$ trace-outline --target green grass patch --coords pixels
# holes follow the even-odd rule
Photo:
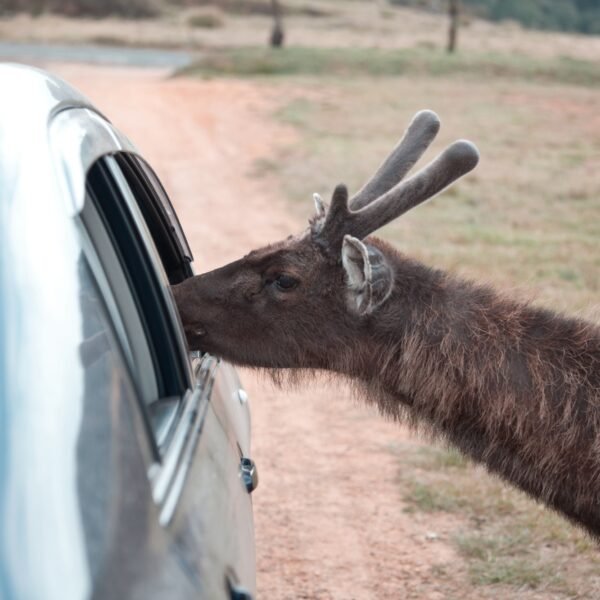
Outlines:
[[[462,524],[457,524],[448,539],[465,562],[469,583],[476,587],[489,586],[509,594],[529,589],[550,594],[554,598],[589,597],[600,579],[600,562],[597,545],[588,537],[557,515],[466,462],[455,452],[433,447],[416,447],[405,444],[391,450],[399,457],[399,480],[406,511],[413,514],[422,513],[427,515],[428,527],[436,527],[435,523],[446,514],[462,520]]]
[[[446,484],[439,486],[432,486],[421,483],[417,481],[407,481],[405,487],[405,492],[403,496],[404,501],[407,505],[406,512],[417,512],[417,511],[429,513],[436,512],[456,512],[465,506],[464,500],[453,487],[451,483],[446,482]]]
[[[456,469],[463,470],[470,464],[469,460],[453,448],[441,448],[434,446],[426,446],[415,448],[413,445],[408,446],[408,453],[403,453],[401,448],[393,450],[394,452],[403,457],[403,461],[408,462],[411,466],[428,471],[451,471]]]
[[[195,0],[194,4],[200,6],[216,6],[221,10],[231,14],[254,16],[261,15],[271,17],[273,8],[270,0]],[[285,8],[285,15],[288,17],[292,15],[318,18],[330,16],[334,13],[330,10],[324,8],[316,3],[309,3],[305,4],[299,3],[290,4],[286,3]]]
[[[513,586],[520,589],[524,587],[528,588],[535,589],[548,582],[548,580],[551,576],[553,588],[558,584],[563,584],[563,579],[556,576],[546,566],[533,563],[529,563],[519,559],[496,560],[488,562],[476,562],[470,569],[471,581],[477,585],[488,585],[501,584]]]
[[[409,75],[424,75],[438,77],[461,75],[484,79],[513,78],[596,87],[600,86],[600,66],[597,62],[561,57],[545,60],[512,54],[486,53],[458,53],[451,55],[439,50],[427,48],[399,49],[393,50],[370,48],[326,48],[288,47],[276,49],[257,47],[218,49],[206,51],[199,61],[179,72],[186,75],[215,76],[290,76],[305,75],[343,77],[367,76],[382,77]]]
[[[190,15],[187,20],[187,24],[191,27],[205,29],[214,29],[223,27],[225,23],[223,16],[215,11],[209,11],[205,12],[201,12]]]
[[[527,588],[534,589],[543,588],[556,594],[572,596],[573,592],[567,580],[567,574],[563,571],[562,558],[554,561],[551,550],[549,559],[541,555],[535,544],[539,543],[530,529],[519,529],[515,527],[503,528],[502,532],[495,527],[487,527],[483,531],[461,532],[454,537],[454,541],[460,554],[468,561],[468,572],[471,583],[478,586],[488,586],[503,585],[521,589]]]

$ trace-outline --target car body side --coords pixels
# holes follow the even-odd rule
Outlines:
[[[134,202],[127,205],[139,227],[139,234],[159,276],[178,357],[188,388],[179,400],[168,445],[158,448],[115,322],[106,303],[111,292],[99,279],[81,217],[86,201],[86,175],[97,161],[121,155],[137,156],[136,148],[101,115],[86,98],[65,83],[39,70],[2,64],[0,106],[0,285],[0,598],[232,598],[255,589],[252,505],[240,464],[250,453],[249,412],[234,369],[210,356],[189,358],[174,302],[153,241]],[[93,362],[85,361],[91,347]]]

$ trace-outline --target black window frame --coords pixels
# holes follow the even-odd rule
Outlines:
[[[88,192],[98,211],[110,236],[130,286],[148,338],[152,342],[150,348],[157,373],[158,397],[182,396],[190,386],[180,361],[173,359],[179,355],[164,297],[160,291],[161,283],[157,279],[147,249],[121,190],[104,159],[100,159],[89,169],[86,187],[93,183],[94,188],[88,187]],[[103,194],[101,200],[97,194]]]
[[[145,433],[145,441],[149,444],[147,448],[150,453],[150,460],[149,465],[161,462],[162,455],[150,414],[146,407],[136,379],[131,360],[131,349],[126,335],[123,330],[122,323],[122,315],[114,296],[104,265],[97,248],[90,234],[89,227],[81,212],[77,220],[79,224],[82,247],[82,257],[85,261],[86,265],[102,306],[102,312],[114,340],[120,356],[120,366],[127,374],[139,407],[139,414]],[[123,345],[123,334],[127,342]],[[116,308],[117,314],[113,313]]]
[[[185,409],[185,399],[193,387],[191,367],[182,336],[174,305],[169,307],[168,302],[173,302],[170,292],[164,289],[168,285],[162,264],[154,264],[161,260],[153,238],[145,222],[139,199],[134,194],[114,155],[99,158],[89,170],[86,179],[86,201],[93,204],[119,263],[120,270],[125,278],[143,330],[144,343],[148,348],[156,378],[157,398],[149,402],[138,393],[145,421],[150,425],[149,432],[154,446],[158,448],[162,457],[166,452],[180,417]],[[139,381],[145,375],[137,371],[131,363],[133,382]],[[125,332],[125,341],[128,345],[131,341]]]

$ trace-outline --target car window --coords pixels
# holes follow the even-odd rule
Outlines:
[[[159,398],[159,383],[157,379],[159,375],[155,368],[156,359],[152,355],[152,349],[146,341],[145,327],[138,309],[135,298],[131,292],[127,275],[123,268],[112,238],[97,208],[93,193],[88,195],[82,215],[89,235],[98,257],[95,272],[97,278],[103,283],[102,288],[129,365],[134,375],[139,374],[136,382],[139,391],[145,403],[149,404]]]
[[[165,445],[183,395],[190,386],[190,377],[172,317],[173,307],[169,306],[168,283],[155,247],[136,210],[128,189],[113,158],[107,157],[96,162],[89,171],[86,181],[86,199],[81,216],[85,231],[97,257],[97,279],[104,280],[100,288],[103,293],[145,410],[159,447]]]

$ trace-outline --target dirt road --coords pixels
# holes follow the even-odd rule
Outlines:
[[[436,565],[452,563],[456,557],[446,539],[447,518],[404,513],[398,476],[401,465],[397,444],[416,443],[399,426],[384,421],[371,409],[352,400],[343,386],[327,386],[316,383],[297,391],[278,390],[250,372],[241,373],[252,399],[254,454],[262,481],[254,495],[257,547],[259,598],[270,600],[296,599],[453,598],[457,592],[434,576]],[[306,225],[287,212],[285,200],[277,195],[277,182],[251,176],[256,159],[276,158],[279,149],[294,142],[294,132],[273,123],[269,116],[280,101],[273,89],[249,82],[166,79],[164,72],[53,64],[49,67],[84,91],[133,140],[157,170],[173,200],[192,245],[198,271],[218,266],[265,242],[286,236]],[[456,574],[462,561],[458,560],[450,567]],[[306,218],[310,215],[311,203],[307,198]]]

